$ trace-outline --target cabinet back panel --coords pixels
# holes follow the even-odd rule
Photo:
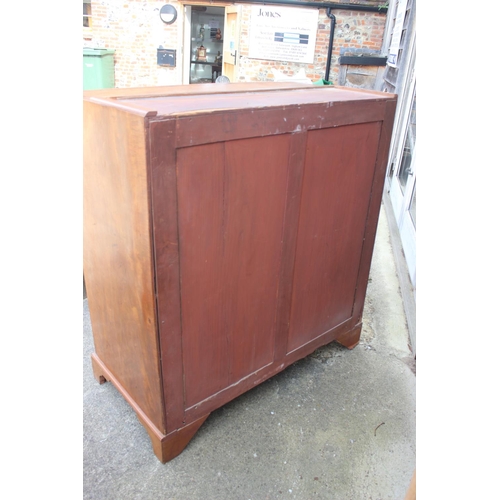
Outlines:
[[[308,133],[296,253],[288,347],[289,353],[351,318],[361,255],[365,223],[367,215],[381,123],[367,123],[356,125],[312,131]]]
[[[182,342],[186,407],[190,407],[269,364],[273,361],[277,299],[288,169],[289,135],[247,139],[179,149],[177,153],[177,172],[181,307],[182,321]]]

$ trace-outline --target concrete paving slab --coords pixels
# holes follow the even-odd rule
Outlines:
[[[83,300],[84,352],[83,358],[84,380],[83,477],[84,499],[141,499],[196,500],[201,499],[242,500],[293,499],[384,500],[404,498],[415,467],[416,443],[415,435],[416,405],[414,362],[408,344],[408,335],[384,209],[382,209],[369,283],[361,342],[352,352],[334,343],[329,344],[211,414],[180,456],[163,466],[153,453],[148,435],[127,403],[110,383],[99,385],[92,375],[90,356],[93,346],[87,300]]]

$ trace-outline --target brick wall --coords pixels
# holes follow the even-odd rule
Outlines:
[[[242,37],[240,46],[241,54],[239,77],[240,81],[273,81],[273,75],[270,69],[274,68],[289,77],[295,76],[302,67],[307,77],[314,81],[324,78],[326,69],[331,22],[323,8],[319,10],[318,26],[314,60],[312,64],[303,64],[288,62],[265,61],[248,58],[248,35],[250,27],[251,6],[244,6],[242,14]],[[339,68],[338,60],[341,48],[363,48],[380,50],[382,45],[386,18],[385,14],[377,13],[336,10],[331,12],[336,16],[336,22],[330,71],[330,80],[335,84],[337,83]],[[368,5],[377,5],[383,2],[364,2]],[[343,4],[350,3],[343,0]]]
[[[139,0],[92,0],[92,36],[84,35],[84,45],[89,46],[115,49],[115,87],[134,87],[178,84],[182,83],[182,59],[181,55],[183,31],[183,6],[175,1]],[[314,60],[312,64],[303,64],[250,59],[248,42],[251,6],[243,4],[241,25],[239,81],[273,81],[272,67],[288,76],[295,76],[300,69],[304,69],[306,76],[313,81],[323,78],[325,73],[331,22],[324,9],[319,10],[319,17]],[[386,15],[379,13],[375,13],[335,10],[336,22],[330,79],[335,84],[338,80],[339,65],[338,60],[341,48],[363,48],[379,50],[382,45]],[[175,68],[157,66],[157,48],[161,45],[165,48],[176,48],[178,64]],[[167,2],[175,6],[178,12],[178,18],[174,24],[166,25],[159,17],[159,10]],[[376,0],[365,0],[366,5],[377,5],[384,2]],[[341,3],[350,3],[346,0]]]
[[[182,68],[179,64],[174,68],[157,66],[157,48],[161,45],[165,48],[175,48],[179,51],[181,46],[183,6],[175,2],[152,0],[92,0],[92,35],[84,38],[84,45],[115,49],[115,86],[119,88],[151,86],[174,84],[181,83]],[[164,24],[159,17],[159,10],[165,3],[170,3],[175,6],[179,14],[175,23],[171,25]]]

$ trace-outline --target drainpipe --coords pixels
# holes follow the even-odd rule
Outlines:
[[[331,21],[330,30],[329,42],[327,59],[325,75],[324,81],[328,82],[329,80],[330,70],[333,48],[334,32],[336,24],[336,17],[331,12],[332,9],[329,6],[326,13],[328,17],[329,17]]]
[[[315,8],[320,9],[325,8],[327,11],[327,15],[331,21],[329,42],[326,67],[325,72],[325,81],[329,80],[331,62],[333,47],[334,31],[336,23],[336,17],[330,12],[333,10],[344,10],[370,12],[387,13],[388,7],[375,6],[355,4],[344,4],[328,2],[322,2],[294,0],[233,0],[233,3],[258,4],[273,5],[279,5],[300,7]]]

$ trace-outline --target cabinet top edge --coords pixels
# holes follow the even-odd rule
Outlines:
[[[309,84],[266,82],[252,83],[206,84],[116,89],[106,89],[83,91],[84,101],[121,109],[127,112],[147,117],[184,114],[199,111],[205,112],[229,109],[244,109],[325,102],[338,102],[366,100],[396,100],[396,95],[378,91],[336,86],[321,86]]]

